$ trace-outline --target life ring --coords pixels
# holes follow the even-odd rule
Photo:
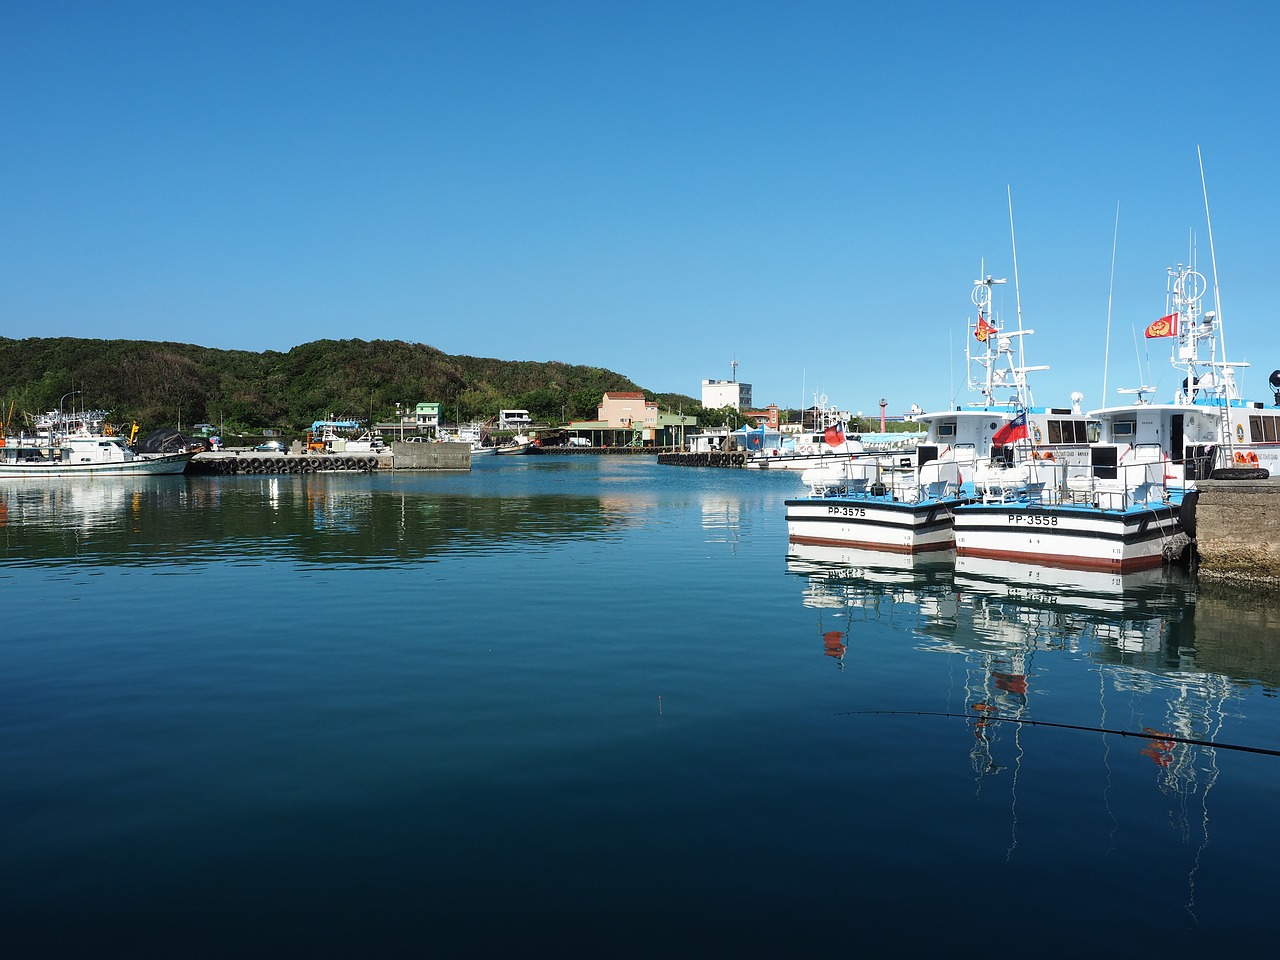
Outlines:
[[[1051,462],[1055,460],[1053,453],[1050,451],[1046,451],[1043,455],[1042,459]]]
[[[1236,452],[1233,457],[1234,464],[1245,466],[1256,466],[1258,463],[1258,458],[1256,452]]]

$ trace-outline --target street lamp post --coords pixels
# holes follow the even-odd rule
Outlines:
[[[66,398],[72,396],[80,394],[81,390],[74,390],[66,393],[60,398],[59,405],[59,423],[65,426],[63,412],[63,404]]]
[[[81,390],[73,390],[64,394],[59,401],[59,412],[58,423],[60,428],[65,432],[66,426],[63,410],[63,404],[66,398],[72,396],[80,394]],[[49,450],[50,460],[53,456],[53,448],[54,440],[52,427],[51,426],[49,438]]]

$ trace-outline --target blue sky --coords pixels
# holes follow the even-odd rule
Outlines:
[[[405,339],[450,353],[588,364],[614,369],[650,389],[698,395],[703,377],[752,382],[757,405],[810,403],[816,390],[850,410],[937,408],[965,401],[962,359],[971,288],[981,269],[1010,279],[997,299],[1007,322],[1016,313],[1007,190],[1012,194],[1028,362],[1052,365],[1032,382],[1037,403],[1065,404],[1072,389],[1101,406],[1109,295],[1112,307],[1108,392],[1146,380],[1172,395],[1167,341],[1134,342],[1163,309],[1167,267],[1186,259],[1194,231],[1201,270],[1213,279],[1196,147],[1203,151],[1229,358],[1254,364],[1242,377],[1247,395],[1268,399],[1267,376],[1280,362],[1271,298],[1280,260],[1280,58],[1274,54],[1280,7],[1272,3],[779,3],[653,2],[71,3],[55,1],[0,9],[0,335],[168,339],[224,348],[280,351],[318,338]]]

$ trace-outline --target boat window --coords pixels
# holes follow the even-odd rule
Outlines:
[[[1133,437],[1136,433],[1136,420],[1117,420],[1113,426],[1113,434],[1115,438],[1126,437]]]
[[[1061,426],[1061,421],[1052,419],[1048,421],[1048,443],[1057,445],[1063,442]]]
[[[1087,438],[1086,442],[1091,443],[1096,443],[1101,441],[1101,421],[1091,420],[1085,425]]]
[[[1272,416],[1267,417],[1263,417],[1264,440],[1267,442],[1275,442],[1277,439],[1277,418]]]
[[[956,424],[952,422],[938,424],[937,429],[937,436],[940,438],[950,438],[956,436]]]

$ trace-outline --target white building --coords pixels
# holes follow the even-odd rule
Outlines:
[[[499,411],[499,419],[498,428],[505,430],[509,429],[520,430],[529,427],[532,421],[528,410],[516,409],[504,409]]]
[[[752,385],[734,380],[711,380],[703,379],[702,384],[702,406],[707,409],[716,409],[728,406],[740,411],[752,407]]]

